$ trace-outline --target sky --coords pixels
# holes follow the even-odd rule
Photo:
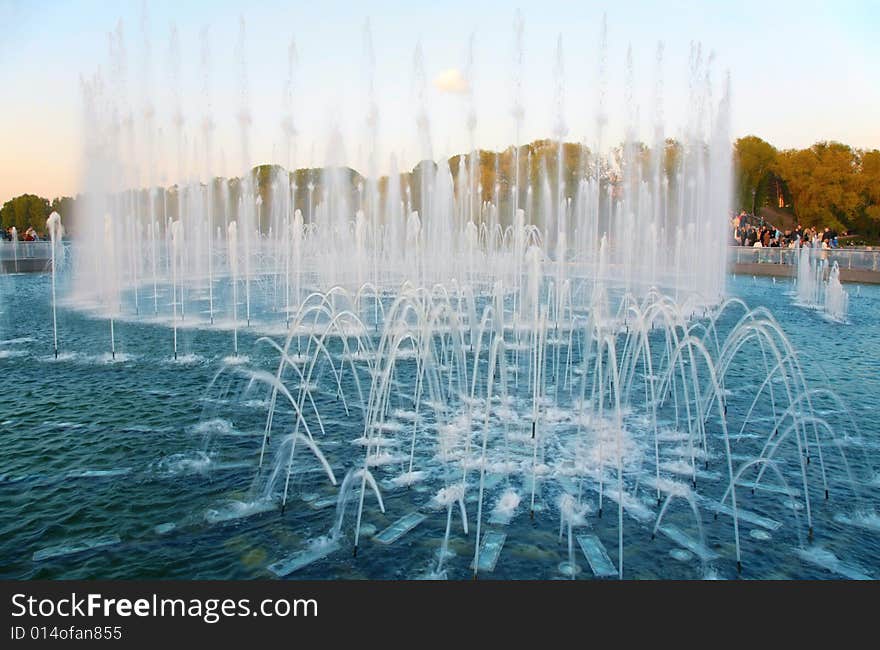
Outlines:
[[[367,128],[370,78],[377,110],[376,171],[386,174],[393,153],[402,168],[413,166],[428,150],[418,131],[419,96],[414,63],[417,44],[422,48],[430,153],[434,158],[470,150],[469,115],[473,115],[474,146],[500,149],[514,142],[515,8],[513,3],[476,0],[342,2],[239,0],[0,0],[0,83],[0,203],[26,191],[49,197],[74,194],[82,187],[85,140],[82,80],[114,69],[137,123],[147,105],[153,106],[162,137],[157,137],[154,176],[172,183],[177,173],[235,175],[244,165],[240,124],[243,78],[250,121],[248,144],[250,163],[287,162],[282,129],[290,43],[295,42],[291,113],[296,131],[292,167],[343,162],[366,172],[371,146]],[[522,89],[524,113],[520,142],[551,136],[561,113],[569,140],[595,144],[601,23],[607,15],[607,144],[621,141],[628,115],[635,115],[639,136],[649,142],[659,116],[667,136],[678,136],[689,115],[688,60],[692,42],[699,42],[706,57],[712,52],[713,98],[719,98],[726,73],[731,79],[731,139],[754,133],[780,148],[805,147],[819,140],[837,140],[862,148],[880,148],[880,38],[880,4],[877,0],[828,2],[747,0],[570,2],[543,0],[521,6],[523,29]],[[182,165],[173,151],[174,88],[179,88],[187,160]],[[204,116],[215,124],[211,161],[196,169]],[[627,102],[627,50],[632,48],[632,102]],[[170,56],[171,29],[179,34],[179,57]],[[123,46],[110,51],[108,34],[121,33]],[[366,21],[373,41],[373,58],[365,45]],[[662,65],[657,69],[657,42],[663,43]],[[242,20],[245,31],[243,56],[238,45]],[[560,41],[562,75],[556,73]],[[658,78],[663,110],[657,111]]]

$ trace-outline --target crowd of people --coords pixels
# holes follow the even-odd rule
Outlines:
[[[41,241],[42,239],[35,229],[33,227],[29,227],[22,236],[16,236],[13,232],[13,228],[2,229],[2,239],[5,241],[12,241],[16,239],[26,242]]]
[[[753,216],[744,212],[733,218],[733,245],[758,248],[782,248],[819,247],[823,249],[834,249],[839,247],[838,235],[837,231],[827,227],[823,230],[812,227],[802,227],[799,223],[794,230],[788,229],[782,231],[777,227],[765,222],[763,218]]]

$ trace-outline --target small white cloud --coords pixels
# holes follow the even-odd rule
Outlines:
[[[446,93],[463,94],[467,92],[469,88],[467,79],[463,75],[459,69],[455,68],[451,68],[441,72],[434,78],[433,83],[436,89],[442,92]]]

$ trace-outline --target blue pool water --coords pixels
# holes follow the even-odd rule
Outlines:
[[[230,379],[229,371],[215,378],[233,349],[229,330],[180,328],[178,360],[172,357],[170,328],[132,317],[115,323],[117,358],[109,358],[109,322],[63,306],[58,312],[61,357],[53,358],[49,276],[34,275],[0,276],[0,578],[105,578],[245,579],[275,577],[268,567],[303,550],[333,527],[335,508],[330,502],[338,492],[312,462],[294,475],[294,495],[285,511],[254,502],[253,491],[266,415],[267,389]],[[880,464],[880,288],[850,285],[850,311],[847,324],[830,323],[821,314],[792,305],[788,283],[731,276],[728,290],[754,307],[769,307],[800,354],[805,377],[815,386],[829,386],[842,398],[858,431],[841,410],[827,407],[822,416],[849,436],[845,444],[825,446],[827,467],[834,476],[829,499],[813,498],[814,536],[809,540],[798,501],[761,491],[738,490],[739,507],[764,517],[740,522],[744,578],[785,578],[880,577],[880,517],[873,508],[880,494],[875,467]],[[292,578],[401,579],[422,577],[435,568],[447,521],[446,508],[427,508],[435,486],[392,489],[383,481],[384,514],[367,494],[358,556],[352,557],[354,508],[349,507],[340,546],[290,574]],[[700,507],[705,542],[695,548],[676,540],[677,532],[696,540],[693,512],[678,503],[652,541],[653,518],[623,517],[625,577],[635,579],[737,577],[730,516]],[[482,525],[507,534],[490,577],[504,579],[563,578],[559,565],[569,560],[567,537],[560,538],[557,499],[564,486],[543,480],[532,519],[525,498],[506,524]],[[364,433],[357,411],[346,412],[331,390],[316,395],[326,433],[319,441],[339,480],[352,465],[349,442]],[[471,527],[465,536],[458,511],[454,511],[446,570],[449,579],[469,578],[472,572],[476,502],[466,503]],[[596,536],[615,565],[618,560],[617,507],[608,501],[600,518],[595,495],[588,490],[583,495],[592,508],[574,534]],[[278,357],[253,329],[239,332],[239,348],[249,367],[274,370]],[[371,538],[415,510],[428,516],[390,545]],[[506,487],[527,491],[531,481],[514,475],[487,487],[487,503],[493,504]],[[573,544],[580,579],[593,576],[576,538]],[[704,471],[710,493],[720,481],[721,464]],[[861,497],[857,502],[838,451],[842,448]],[[642,506],[656,517],[656,504],[643,500]],[[741,383],[755,382],[745,367]],[[728,388],[736,390],[736,375],[728,377]]]

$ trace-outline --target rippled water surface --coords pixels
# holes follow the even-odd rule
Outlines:
[[[36,275],[0,276],[0,571],[5,578],[271,578],[267,566],[298,551],[332,528],[335,507],[315,508],[337,492],[313,461],[294,474],[293,497],[285,510],[255,502],[252,490],[265,422],[267,389],[215,376],[232,353],[229,331],[182,327],[177,360],[173,359],[169,327],[132,318],[115,323],[117,358],[110,358],[109,322],[62,306],[58,313],[61,355],[53,357],[49,277]],[[816,386],[830,386],[844,401],[859,431],[849,428],[846,444],[826,446],[827,466],[845,480],[846,468],[837,453],[842,446],[865,501],[856,504],[852,490],[831,488],[830,499],[813,498],[814,537],[809,540],[798,500],[742,489],[740,507],[760,512],[781,525],[774,530],[740,521],[744,578],[880,577],[880,517],[874,509],[880,487],[874,468],[880,457],[880,288],[850,286],[850,322],[838,325],[792,303],[787,283],[730,277],[728,290],[754,307],[768,306],[801,354],[805,376]],[[352,557],[353,517],[349,509],[340,549],[294,573],[292,578],[420,578],[435,567],[447,520],[446,510],[426,508],[436,488],[422,484],[396,489],[386,483],[399,469],[380,476],[386,513],[381,513],[371,493],[365,499],[363,536],[357,557]],[[704,509],[700,512],[708,547],[719,557],[705,560],[663,534],[651,539],[653,519],[624,516],[625,576],[631,578],[736,578],[731,521]],[[542,483],[533,520],[524,502],[512,513],[510,524],[494,526],[508,535],[492,578],[558,578],[569,553],[566,539],[559,536],[558,498],[565,485],[548,480]],[[363,434],[362,414],[353,409],[347,414],[331,389],[315,394],[326,433],[318,440],[339,480],[362,454],[349,453],[351,441]],[[465,536],[458,513],[454,513],[447,568],[449,578],[468,578],[473,555],[475,502],[467,501],[471,528]],[[595,495],[587,490],[583,500],[591,507],[585,525],[574,532],[595,534],[617,564],[617,510],[610,502],[599,518]],[[239,346],[250,367],[274,370],[278,356],[251,331],[241,331]],[[371,535],[416,509],[428,518],[390,546],[371,540]],[[509,489],[528,492],[531,479],[514,474],[487,487],[487,511]],[[693,514],[679,504],[667,521],[686,531],[694,531]],[[728,378],[728,389],[758,381],[745,370],[741,378]],[[575,542],[580,579],[593,575]],[[721,464],[706,471],[705,481],[720,483]],[[836,427],[846,414],[831,408],[824,416]],[[656,516],[657,503],[643,499],[642,506]],[[569,414],[555,414],[563,427]]]

